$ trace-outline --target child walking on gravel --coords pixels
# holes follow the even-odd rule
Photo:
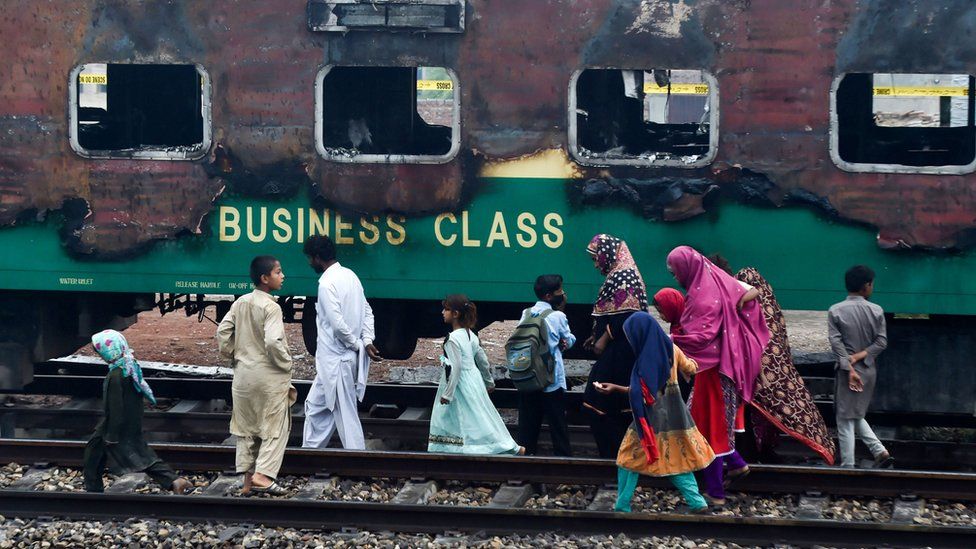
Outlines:
[[[143,402],[144,398],[155,404],[156,400],[150,387],[143,378],[141,370],[123,334],[113,330],[105,330],[92,336],[93,347],[109,366],[109,372],[104,383],[103,393],[104,417],[98,424],[86,447],[84,458],[84,479],[85,489],[90,492],[104,492],[102,476],[108,456],[117,464],[119,473],[144,472],[163,487],[171,488],[176,494],[185,494],[193,488],[187,480],[178,476],[167,464],[160,459],[144,440],[142,432]]]
[[[218,327],[216,336],[221,354],[231,360],[234,371],[232,389],[233,407],[229,432],[237,437],[236,471],[245,476],[242,493],[259,492],[281,495],[286,491],[275,481],[281,466],[291,427],[290,409],[296,398],[296,391],[291,384],[292,359],[285,336],[282,311],[270,293],[283,287],[284,276],[279,261],[270,256],[258,256],[251,262],[250,275],[255,287],[253,292],[236,300]]]
[[[545,334],[547,350],[552,358],[552,382],[540,390],[531,391],[519,390],[518,434],[519,442],[526,447],[526,454],[536,455],[540,430],[544,417],[549,425],[554,454],[558,456],[572,456],[566,412],[566,395],[567,387],[564,362],[562,355],[563,351],[573,346],[576,340],[570,329],[568,319],[563,311],[566,301],[562,275],[550,274],[538,276],[533,287],[538,301],[531,307],[523,311],[519,326],[533,327],[532,321],[545,324],[540,332]]]
[[[624,334],[636,357],[628,387],[610,383],[596,383],[596,389],[605,394],[616,392],[627,395],[630,403],[633,420],[618,451],[618,497],[614,510],[625,512],[631,512],[631,502],[640,474],[668,478],[681,493],[686,503],[678,512],[703,513],[709,509],[707,503],[700,493],[693,472],[706,468],[715,458],[714,452],[696,426],[681,396],[677,381],[679,372],[687,379],[697,372],[697,363],[683,354],[648,313],[638,312],[630,316],[623,324]]]
[[[443,321],[452,327],[452,331],[445,341],[441,360],[443,368],[431,415],[428,451],[433,452],[476,454],[524,454],[525,449],[515,442],[490,399],[488,392],[495,388],[486,354],[473,330],[477,322],[476,306],[463,294],[448,295],[443,302]]]
[[[894,460],[864,419],[873,394],[877,374],[876,358],[887,346],[885,318],[881,306],[867,301],[873,294],[875,273],[868,267],[860,265],[851,268],[845,274],[845,283],[848,294],[847,299],[830,307],[828,314],[828,337],[836,359],[835,402],[836,421],[842,467],[854,467],[855,435],[864,441],[875,458],[875,467],[880,468],[893,468]]]

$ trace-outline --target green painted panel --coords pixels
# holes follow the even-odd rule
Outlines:
[[[56,215],[44,222],[0,230],[0,246],[6,258],[0,271],[0,288],[12,289],[203,293],[244,293],[250,290],[246,272],[251,256],[270,253],[281,258],[286,275],[285,293],[314,295],[316,278],[303,257],[301,240],[318,221],[340,245],[340,260],[358,271],[371,297],[437,299],[450,292],[464,291],[476,300],[525,302],[532,299],[531,282],[538,273],[563,273],[571,302],[590,302],[601,282],[584,249],[595,232],[608,232],[627,239],[651,291],[663,285],[675,285],[664,265],[666,254],[674,245],[689,244],[709,252],[720,251],[736,266],[752,265],[760,269],[774,286],[782,303],[788,308],[823,309],[843,297],[843,270],[855,263],[867,263],[877,270],[876,300],[892,312],[976,314],[976,257],[972,254],[949,255],[882,251],[876,246],[874,233],[863,228],[828,222],[805,208],[764,209],[724,203],[718,212],[676,224],[648,221],[624,207],[574,209],[569,203],[564,180],[526,179],[496,179],[484,181],[475,200],[465,211],[437,223],[437,217],[347,219],[330,212],[310,212],[305,196],[283,201],[263,201],[225,196],[208,220],[208,234],[157,243],[147,254],[125,261],[72,260],[58,241]]]

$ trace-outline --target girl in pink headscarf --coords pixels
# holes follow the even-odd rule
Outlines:
[[[672,335],[673,341],[684,353],[697,362],[699,367],[690,404],[692,418],[718,457],[704,471],[706,495],[712,505],[721,506],[725,501],[723,465],[728,464],[728,481],[748,474],[748,466],[735,450],[733,432],[744,430],[741,406],[743,401],[751,401],[761,363],[762,352],[771,337],[756,299],[759,292],[728,275],[695,250],[686,245],[671,250],[667,259],[668,268],[687,292],[685,306],[680,318],[683,333]]]

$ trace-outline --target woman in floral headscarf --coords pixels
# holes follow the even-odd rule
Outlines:
[[[671,250],[667,258],[667,267],[687,292],[685,305],[679,320],[681,333],[672,335],[673,342],[687,355],[699,364],[691,399],[690,408],[693,420],[714,451],[716,458],[704,471],[707,500],[720,507],[725,501],[723,464],[727,464],[729,479],[749,473],[748,466],[735,449],[734,431],[744,430],[742,403],[752,401],[761,364],[762,353],[771,336],[757,301],[758,291],[743,284],[720,269],[695,250],[686,245]]]
[[[186,479],[178,477],[170,467],[160,459],[144,440],[142,432],[143,398],[155,404],[155,396],[143,377],[141,369],[123,335],[115,330],[105,330],[92,336],[93,347],[108,364],[109,371],[104,384],[104,417],[97,426],[86,447],[84,462],[84,481],[86,490],[90,492],[102,492],[104,488],[102,476],[109,455],[123,473],[142,471],[162,486],[182,495],[193,487]]]
[[[583,405],[589,417],[592,432],[597,444],[600,457],[610,459],[615,458],[623,438],[632,419],[628,399],[621,393],[603,394],[596,389],[596,383],[607,383],[624,386],[628,384],[635,357],[633,351],[624,334],[623,324],[633,313],[647,310],[646,289],[635,262],[625,242],[610,235],[599,234],[592,239],[587,248],[596,268],[606,277],[593,309],[594,325],[592,334],[583,346],[593,349],[598,358],[592,368],[584,392]]]

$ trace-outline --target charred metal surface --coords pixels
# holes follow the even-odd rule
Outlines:
[[[214,149],[212,162],[203,165],[209,177],[219,177],[225,181],[238,193],[259,196],[286,196],[293,195],[307,184],[306,165],[296,156],[279,156],[277,160],[261,164],[254,162],[246,163],[231,149],[230,145],[218,144]]]
[[[704,213],[703,201],[709,194],[718,190],[718,186],[707,178],[667,177],[648,179],[591,179],[578,184],[579,204],[589,206],[616,203],[629,205],[642,215],[648,218],[669,221],[676,221]]]
[[[342,33],[309,31],[309,3],[277,0],[256,3],[80,1],[69,3],[16,0],[0,4],[0,33],[6,38],[0,64],[0,226],[63,208],[66,219],[65,240],[71,251],[93,257],[116,257],[137,252],[155,240],[196,232],[222,191],[252,196],[293,195],[306,189],[339,208],[362,212],[418,214],[457,208],[477,193],[477,175],[484,163],[516,159],[543,150],[567,150],[568,88],[572,73],[586,68],[701,69],[718,79],[718,158],[707,168],[578,167],[580,182],[566,188],[576,204],[597,204],[620,199],[633,204],[644,215],[671,221],[699,214],[709,207],[708,190],[717,187],[723,196],[773,205],[804,203],[840,218],[877,227],[882,247],[949,248],[971,246],[976,225],[976,176],[850,173],[835,167],[828,152],[831,80],[846,72],[976,72],[976,44],[969,35],[976,22],[976,7],[969,1],[795,0],[468,0],[461,33],[377,30]],[[446,67],[457,75],[460,92],[460,154],[444,164],[363,164],[330,162],[316,153],[314,130],[316,74],[327,65]],[[207,155],[197,161],[91,160],[73,153],[68,142],[68,77],[73,68],[86,63],[193,63],[205,68],[212,84],[211,118],[213,143]]]

